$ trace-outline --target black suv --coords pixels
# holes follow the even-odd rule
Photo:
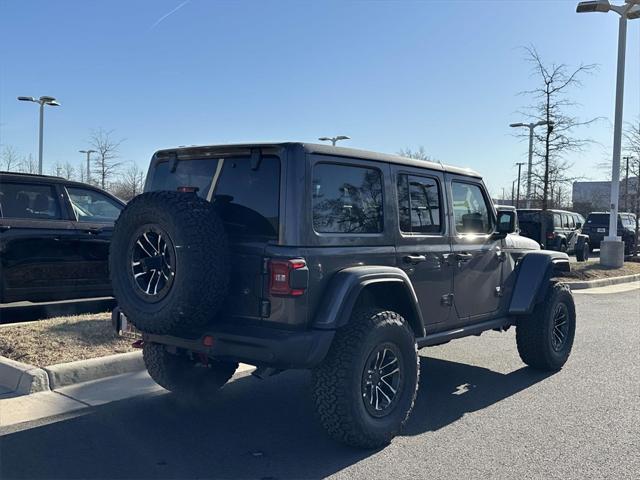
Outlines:
[[[108,251],[114,223],[125,203],[106,192],[88,185],[56,177],[16,173],[0,172],[0,302],[61,300],[112,295],[108,271]]]
[[[162,386],[178,394],[206,397],[228,382],[241,361],[257,366],[256,375],[264,377],[285,369],[311,369],[314,402],[320,422],[332,437],[356,446],[375,447],[386,444],[400,431],[411,411],[418,387],[419,369],[418,349],[490,330],[504,331],[515,325],[518,350],[523,361],[536,369],[559,370],[567,360],[574,340],[575,311],[571,290],[553,278],[570,268],[566,253],[541,251],[535,241],[513,234],[515,213],[507,210],[497,215],[480,175],[470,170],[377,153],[314,144],[286,143],[183,148],[158,151],[152,158],[144,193],[129,203],[116,223],[111,247],[110,268],[118,309],[112,315],[116,329],[125,329],[131,322],[142,334],[144,360],[150,375]]]
[[[579,213],[562,210],[518,209],[517,213],[520,226],[521,234],[540,243],[542,247],[551,250],[565,252],[569,254],[575,254],[578,261],[588,261],[590,251],[589,238],[583,231],[585,220]]]
[[[600,248],[600,243],[609,234],[609,226],[610,216],[609,212],[592,212],[587,217],[586,223],[583,232],[588,235],[591,248]],[[621,237],[625,245],[624,248],[625,255],[630,255],[635,252],[638,244],[638,239],[636,235],[636,218],[634,214],[630,213],[618,213],[617,230],[617,235]]]

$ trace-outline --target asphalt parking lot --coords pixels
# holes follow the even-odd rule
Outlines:
[[[422,351],[421,384],[415,409],[405,433],[380,451],[355,450],[329,441],[314,421],[309,392],[309,375],[304,372],[287,372],[263,381],[248,377],[230,383],[215,401],[205,406],[180,403],[170,394],[161,392],[5,430],[0,438],[0,478],[251,478],[264,479],[337,477],[341,478],[547,478],[570,479],[600,478],[635,479],[640,468],[640,289],[601,294],[577,293],[578,326],[574,351],[564,370],[556,374],[539,373],[524,366],[517,357],[513,329],[506,333],[490,333]]]

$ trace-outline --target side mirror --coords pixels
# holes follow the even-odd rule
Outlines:
[[[516,221],[516,212],[508,210],[499,211],[497,217],[497,224],[495,233],[497,237],[505,238],[507,234],[514,233],[516,229],[515,227]]]

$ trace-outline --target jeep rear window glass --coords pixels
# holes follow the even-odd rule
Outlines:
[[[49,185],[10,183],[0,183],[0,199],[2,216],[6,218],[41,219],[60,219],[61,216],[59,204],[53,187]]]
[[[400,174],[397,181],[399,209],[400,231],[408,233],[439,233],[441,229],[440,193],[438,184],[435,179],[410,175]]]
[[[249,156],[228,157],[223,160],[215,159],[197,159],[181,160],[177,163],[175,172],[170,172],[172,161],[157,163],[151,182],[147,187],[148,191],[168,190],[174,191],[181,187],[196,187],[199,196],[205,199],[212,193],[212,200],[227,229],[227,233],[234,235],[264,237],[277,240],[279,217],[280,161],[275,156],[264,156],[255,170],[251,168],[251,160]],[[223,162],[214,192],[210,192],[213,180],[216,175],[219,160]]]
[[[493,230],[492,221],[492,217],[486,200],[481,189],[478,185],[456,182],[452,182],[452,195],[455,226],[458,233],[468,234],[473,233],[489,233]]]
[[[313,224],[315,231],[323,233],[369,234],[383,232],[383,202],[382,179],[380,171],[376,169],[334,164],[320,163],[313,168],[312,193]]]
[[[587,224],[597,224],[608,225],[609,221],[609,214],[589,214],[587,218]]]
[[[534,222],[540,222],[540,212],[534,212],[518,211],[517,214],[519,223]]]

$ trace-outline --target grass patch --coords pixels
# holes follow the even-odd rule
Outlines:
[[[640,274],[640,263],[633,261],[625,261],[623,267],[619,268],[611,268],[602,266],[598,262],[578,263],[571,263],[571,272],[565,274],[561,279],[568,281],[584,281],[623,276],[636,274]]]
[[[71,316],[49,319],[27,324],[17,324],[9,326],[0,326],[0,355],[15,360],[40,367],[80,360],[133,351],[130,339],[124,339],[116,335],[111,325],[110,313],[106,313]]]

